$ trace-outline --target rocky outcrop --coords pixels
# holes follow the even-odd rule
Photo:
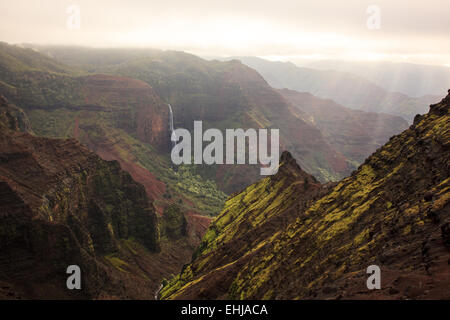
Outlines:
[[[33,133],[31,127],[30,121],[22,109],[19,108],[8,103],[4,96],[0,95],[0,128],[12,130],[17,131],[22,131],[30,133]]]
[[[168,237],[170,239],[178,239],[187,235],[187,221],[183,213],[180,208],[176,205],[172,204],[165,209],[161,219],[162,220],[161,229],[161,235]]]
[[[211,224],[193,261],[162,290],[162,297],[172,299],[203,299],[207,298],[272,299],[449,299],[449,265],[450,253],[448,245],[450,216],[450,94],[438,104],[431,106],[428,114],[417,117],[409,129],[391,139],[373,154],[349,177],[336,184],[322,187],[309,178],[306,185],[305,175],[298,170],[292,170],[294,162],[285,155],[282,167],[276,176],[264,179],[229,199],[223,212]],[[369,290],[366,285],[367,269],[371,264],[381,267],[381,290]],[[318,197],[314,200],[306,194],[307,190]]]

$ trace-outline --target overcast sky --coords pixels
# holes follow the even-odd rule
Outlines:
[[[283,60],[305,58],[359,59],[376,59],[450,65],[450,0],[444,0],[397,0],[356,1],[316,0],[312,1],[290,0],[225,0],[221,1],[207,0],[121,0],[16,0],[0,2],[0,40],[10,43],[32,43],[82,45],[103,47],[126,46],[153,47],[163,49],[176,49],[209,56],[254,55]],[[78,28],[76,7],[70,5],[77,5],[80,10],[80,23]]]

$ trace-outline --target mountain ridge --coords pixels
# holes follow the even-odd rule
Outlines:
[[[450,70],[448,67],[436,65],[427,65],[412,63],[375,61],[371,62],[358,62],[325,60],[305,64],[305,66],[316,69],[346,71],[363,77],[381,86],[386,90],[396,92],[400,92],[412,97],[417,97],[429,95],[436,95],[438,96],[450,86]]]
[[[303,92],[308,92],[321,98],[326,98],[331,99],[349,108],[371,112],[383,112],[401,116],[411,123],[416,114],[421,114],[426,112],[426,106],[442,99],[442,96],[433,96],[429,95],[413,98],[398,92],[390,92],[366,79],[348,72],[329,70],[322,70],[296,66],[296,65],[290,62],[274,62],[254,57],[238,57],[241,61],[260,72],[273,87],[280,89],[286,88]]]
[[[270,184],[266,196],[259,196],[259,192],[265,192],[267,183],[263,179],[227,201],[225,209],[211,225],[197,254],[189,265],[162,289],[162,298],[169,299],[395,299],[448,299],[450,248],[449,250],[450,198],[450,94],[438,104],[431,105],[429,113],[415,118],[413,126],[393,137],[373,154],[350,176],[324,190],[324,194],[307,206],[285,208],[283,204],[304,199],[288,191],[277,200],[264,205],[265,197],[273,194],[274,184]],[[251,233],[252,219],[265,214],[283,217],[295,216],[294,222],[272,226],[276,231],[269,236]],[[374,264],[381,267],[382,290],[368,290],[366,268]],[[228,256],[226,246],[242,238],[244,251],[239,254]],[[290,178],[281,169],[274,181]],[[248,212],[247,219],[235,219],[243,212]],[[302,185],[302,179],[294,179],[294,184]],[[250,230],[239,232],[244,226],[250,226]],[[232,228],[233,234],[226,233],[227,227]],[[246,199],[240,208],[241,199]],[[222,221],[219,228],[213,227]]]

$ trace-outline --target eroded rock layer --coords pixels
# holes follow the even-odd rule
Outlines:
[[[26,132],[17,131],[19,122],[13,120],[12,109],[2,97],[0,103],[0,262],[0,279],[2,289],[0,295],[27,298],[63,298],[134,297],[139,298],[151,296],[151,284],[145,276],[150,271],[144,267],[140,270],[130,256],[132,246],[141,252],[143,261],[153,252],[158,252],[160,248],[156,216],[152,203],[148,199],[144,187],[133,180],[130,175],[122,170],[118,162],[102,160],[74,139],[51,139],[35,137]],[[66,287],[66,270],[69,265],[79,265],[82,271],[83,288],[79,291],[69,291]],[[120,269],[131,271],[122,273]],[[130,259],[121,259],[120,255]]]

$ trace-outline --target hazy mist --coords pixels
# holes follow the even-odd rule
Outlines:
[[[124,1],[112,0],[86,1],[45,0],[41,1],[17,0],[0,2],[0,40],[12,43],[28,43],[82,45],[102,47],[131,46],[181,50],[208,56],[254,55],[277,59],[316,59],[383,60],[450,65],[450,2],[446,0],[412,1],[338,1],[328,0],[305,1],[283,0],[275,1],[255,0],[201,1],[170,0],[162,1],[134,0]],[[375,5],[379,10],[379,28],[368,28],[368,20],[374,13],[367,11],[370,5]],[[75,11],[69,9],[72,4],[80,9],[79,24],[72,28],[67,23]]]

